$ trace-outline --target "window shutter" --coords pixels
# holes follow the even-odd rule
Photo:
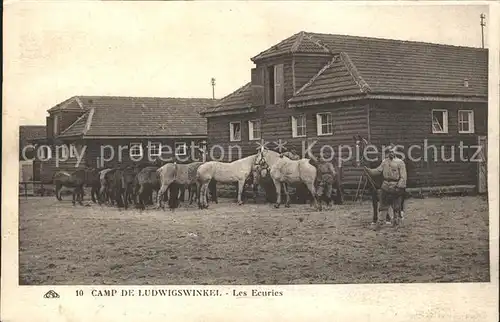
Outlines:
[[[253,134],[253,125],[254,125],[252,121],[248,121],[249,137],[250,140],[253,140],[254,139]]]
[[[321,135],[322,134],[321,129],[321,114],[316,114],[317,128],[317,135]]]
[[[283,64],[279,64],[274,66],[274,75],[275,97],[275,101],[274,103],[278,104],[283,102],[284,100],[284,66]]]
[[[297,121],[296,117],[291,116],[293,117],[291,117],[292,125],[292,137],[296,137],[297,135]]]
[[[46,134],[48,139],[50,139],[54,137],[53,130],[54,126],[53,125],[53,121],[52,117],[48,116],[47,118],[46,116]]]
[[[264,74],[265,70],[261,67],[251,69],[251,77],[252,99],[252,106],[256,107],[265,105],[264,81]]]

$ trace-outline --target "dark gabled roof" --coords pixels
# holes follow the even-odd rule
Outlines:
[[[79,111],[83,111],[86,109],[85,108],[78,96],[76,96],[68,99],[64,101],[49,109],[48,112],[50,113],[63,110]]]
[[[42,139],[46,137],[46,126],[42,125],[23,125],[19,127],[19,138],[21,146],[20,145],[21,148],[27,144],[34,141],[35,140]]]
[[[206,119],[199,114],[202,110],[216,103],[213,99],[201,98],[170,98],[136,97],[94,96],[77,96],[72,100],[83,106],[84,114],[63,132],[58,137],[71,137],[75,136],[94,137],[114,137],[133,136],[137,137],[168,136],[205,136],[207,132],[206,125]]]
[[[251,83],[249,82],[223,98],[219,100],[219,102],[215,106],[206,108],[202,113],[203,114],[221,112],[225,112],[232,111],[249,109],[252,105],[252,92]]]
[[[326,54],[330,53],[330,50],[316,39],[314,39],[307,33],[302,31],[284,40],[264,51],[250,59],[255,62],[262,59],[267,58],[273,57],[285,54],[302,53],[307,53]]]
[[[410,41],[314,33],[300,32],[274,46],[252,58],[253,62],[285,54],[295,54],[308,53],[325,54],[325,47],[332,56],[342,53],[343,60],[348,61],[347,66],[352,66],[352,70],[366,83],[372,94],[383,94],[474,97],[487,98],[488,70],[488,49],[465,47]],[[336,77],[332,69],[326,69],[327,73],[316,79],[317,83],[309,81],[308,89],[309,95],[302,94],[291,99],[291,103],[306,99],[310,100],[331,95],[339,95]],[[464,86],[464,80],[468,80],[468,87]],[[326,86],[328,82],[332,87]]]
[[[370,92],[369,86],[360,76],[355,67],[350,60],[347,54],[343,53],[337,55],[326,65],[307,83],[295,93],[295,95],[288,101],[291,102],[316,99],[345,96],[354,96]]]

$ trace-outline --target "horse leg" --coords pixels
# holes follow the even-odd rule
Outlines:
[[[378,216],[379,198],[379,194],[377,190],[372,189],[372,204],[373,212],[372,225],[376,224],[378,221]]]
[[[83,185],[78,188],[78,193],[77,197],[78,199],[78,203],[83,206],[84,189],[84,186]]]
[[[285,183],[283,183],[283,187],[286,199],[285,200],[285,207],[288,208],[290,207],[290,197],[288,189],[288,185]]]
[[[97,191],[98,189],[96,185],[94,184],[92,184],[91,191],[91,199],[93,203],[97,203]]]
[[[276,190],[276,202],[274,206],[275,208],[279,208],[279,207],[281,203],[281,183],[274,179],[273,180]]]
[[[211,197],[211,201],[217,204],[218,204],[217,194],[217,190],[216,188],[217,182],[214,180],[210,180],[209,183],[208,187]]]
[[[130,188],[126,187],[123,193],[124,208],[127,209],[128,209],[129,199],[129,189]]]
[[[75,187],[73,190],[72,199],[72,203],[74,207],[76,203],[75,201],[76,193],[77,188]]]
[[[198,207],[199,209],[203,209],[203,203],[204,199],[202,194],[203,188],[203,183],[201,183],[197,181],[196,184],[197,193],[198,197]]]
[[[245,184],[245,180],[241,180],[239,181],[238,182],[238,199],[237,203],[238,205],[242,205],[243,204],[242,197],[244,189]]]
[[[55,194],[57,200],[59,201],[63,200],[62,199],[60,195],[62,187],[62,185],[58,183],[56,183]]]
[[[161,200],[161,199],[164,195],[168,188],[170,184],[170,183],[166,184],[162,184],[162,185],[160,189],[157,194],[157,207],[155,208],[160,209],[162,207]]]
[[[145,198],[144,190],[145,190],[143,184],[140,184],[137,194],[138,201],[137,206],[140,210],[144,210],[145,208],[144,198]]]
[[[314,185],[314,181],[312,181],[306,184],[306,185],[312,197],[313,201],[313,203],[317,209],[321,211],[322,210],[322,206],[319,202],[318,204],[318,199],[316,194],[316,190]]]
[[[193,186],[191,183],[188,187],[189,197],[189,205],[192,205],[193,204],[196,192],[194,188],[193,190]]]
[[[104,202],[106,198],[105,194],[106,188],[104,185],[102,185],[99,190],[98,195],[98,202],[100,205]]]

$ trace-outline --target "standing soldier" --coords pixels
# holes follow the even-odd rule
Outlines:
[[[389,148],[388,155],[376,169],[370,169],[366,167],[364,168],[369,174],[374,176],[382,174],[384,180],[379,193],[379,212],[378,221],[375,228],[379,228],[381,223],[388,215],[388,209],[391,205],[394,214],[392,220],[394,225],[398,225],[400,219],[402,219],[401,212],[401,207],[403,196],[405,192],[407,177],[406,167],[403,160],[395,156],[396,148],[392,143]],[[384,212],[387,216],[383,216]]]

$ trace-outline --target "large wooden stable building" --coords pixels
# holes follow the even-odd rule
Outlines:
[[[40,181],[51,182],[54,172],[58,170],[72,171],[79,167],[88,166],[99,168],[137,163],[153,163],[159,159],[161,163],[174,159],[178,162],[191,162],[195,156],[198,161],[202,156],[197,147],[207,139],[206,120],[198,113],[204,109],[215,104],[215,100],[203,98],[164,98],[142,97],[86,96],[75,96],[49,109],[46,121],[46,139],[38,141],[38,148],[42,150],[41,156],[44,161],[36,160],[40,165],[41,170]],[[67,146],[68,150],[59,149],[59,154],[69,153],[61,158],[65,159],[56,165],[55,147]],[[83,155],[82,161],[78,163],[77,155]],[[72,146],[73,150],[68,149]]]
[[[251,81],[202,112],[206,118],[209,147],[216,145],[226,147],[225,161],[231,161],[227,152],[232,144],[240,146],[243,156],[256,153],[257,141],[286,141],[286,147],[301,152],[303,145],[317,141],[311,150],[317,157],[322,145],[354,147],[353,135],[360,135],[378,147],[392,143],[408,147],[416,145],[423,149],[413,148],[412,157],[424,157],[424,146],[436,145],[439,149],[437,160],[430,158],[412,162],[409,168],[409,187],[472,186],[484,190],[485,178],[481,175],[486,164],[459,160],[447,161],[441,159],[441,148],[448,159],[453,148],[455,157],[459,156],[459,145],[472,146],[484,141],[487,135],[488,51],[484,49],[405,41],[303,32],[299,32],[250,59],[256,64],[251,71]],[[355,167],[353,162],[342,163],[344,186],[357,186],[362,171]],[[475,148],[466,148],[463,153],[469,158],[474,155]]]

